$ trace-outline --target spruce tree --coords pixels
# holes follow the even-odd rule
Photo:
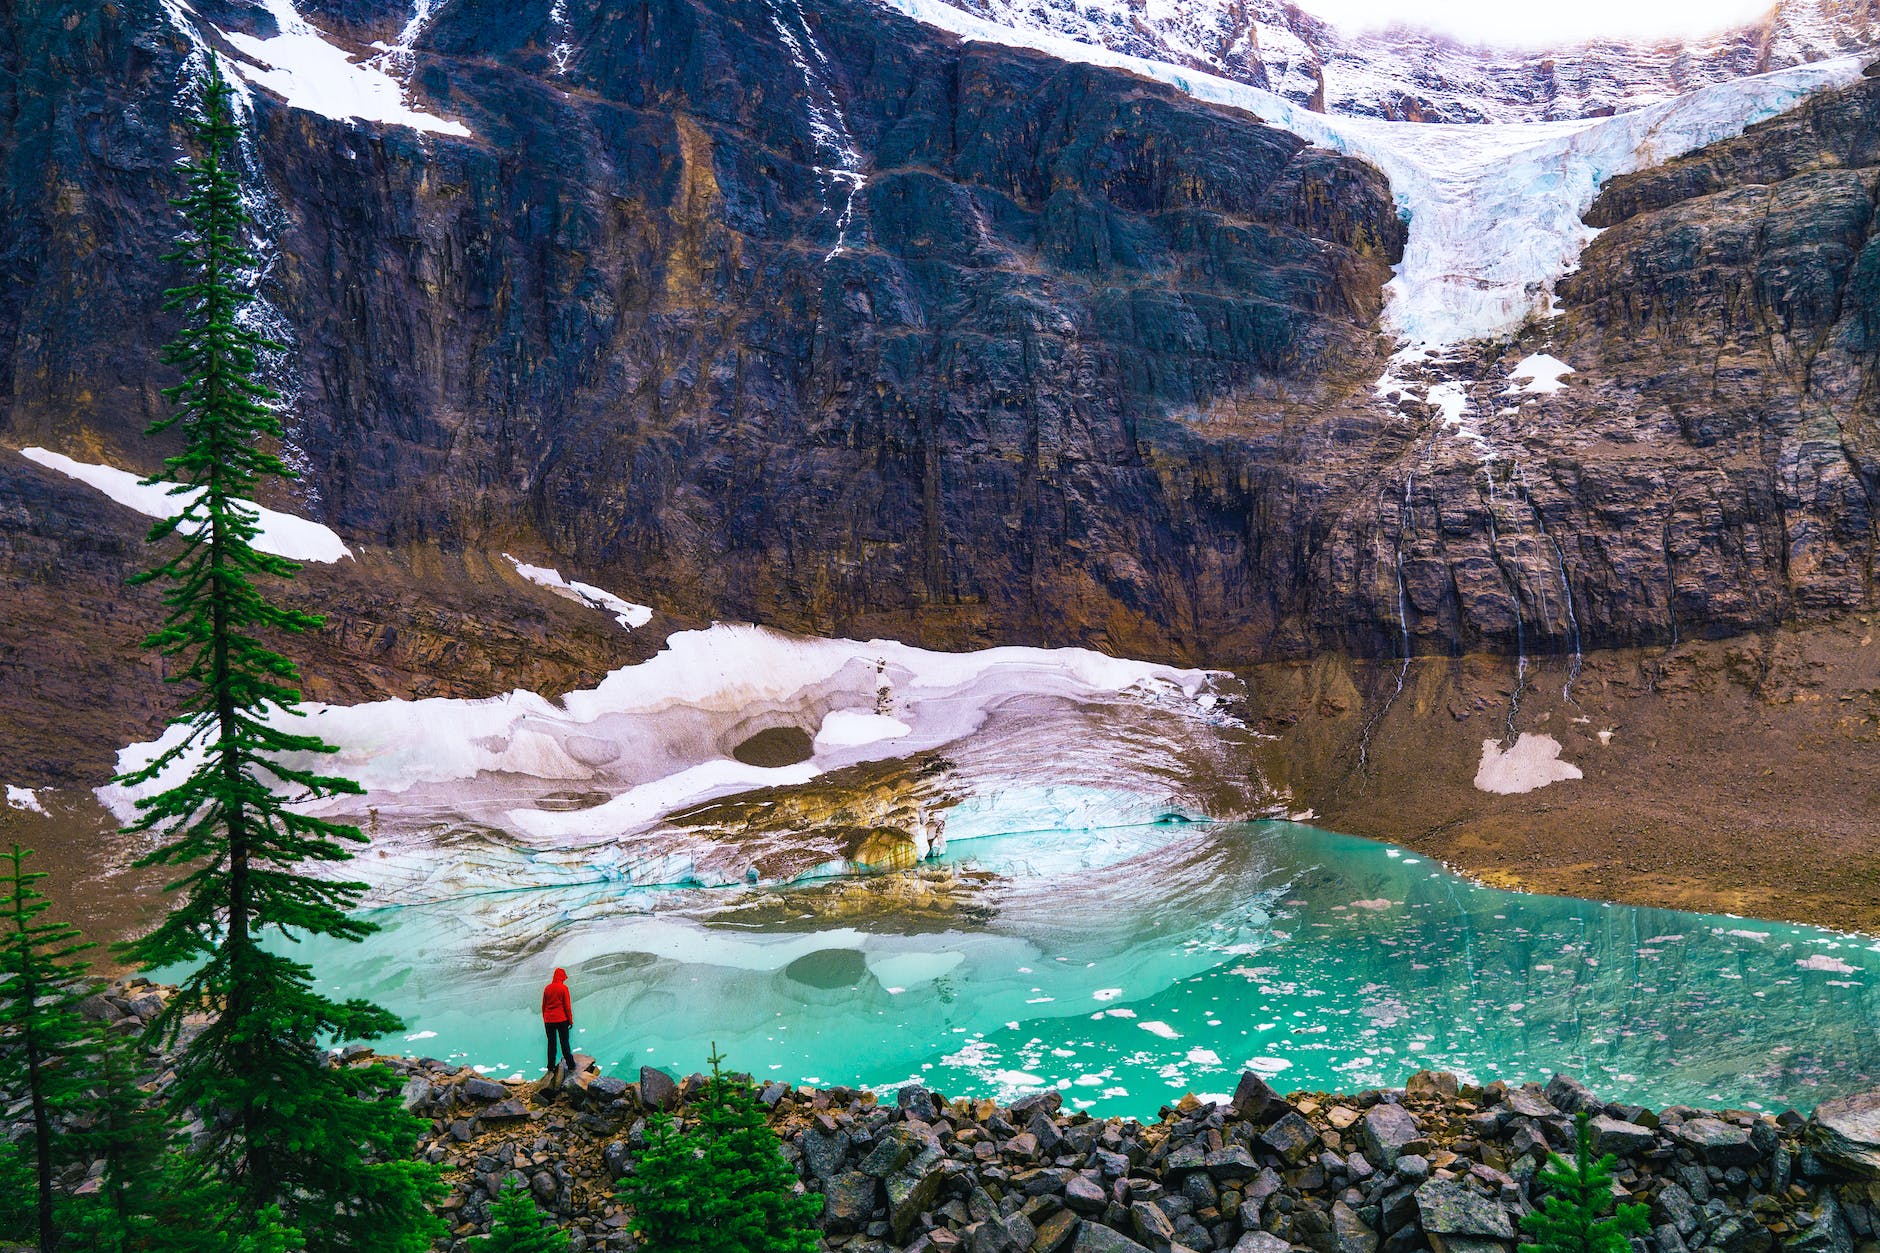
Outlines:
[[[60,1122],[81,1106],[86,1084],[82,1060],[91,1033],[77,1006],[92,990],[75,956],[88,948],[76,927],[40,918],[50,902],[33,886],[48,876],[24,868],[30,853],[16,842],[0,859],[0,969],[0,1032],[6,1037],[4,1083],[10,1097],[28,1102],[36,1192],[34,1228],[41,1253],[52,1253],[57,1243],[55,1178],[70,1149],[57,1142]]]
[[[165,1174],[165,1157],[174,1129],[155,1097],[142,1086],[150,1079],[148,1061],[136,1039],[105,1024],[95,1024],[85,1055],[90,1071],[81,1122],[67,1135],[73,1146],[87,1160],[104,1163],[98,1196],[75,1210],[67,1224],[83,1248],[98,1253],[126,1253],[140,1247],[139,1233],[159,1223],[162,1204],[159,1198]]]
[[[512,1181],[501,1192],[491,1209],[491,1230],[478,1253],[569,1253],[571,1244],[566,1234],[547,1222],[541,1214],[528,1188]]]
[[[1552,1153],[1538,1178],[1549,1189],[1537,1209],[1521,1219],[1521,1226],[1535,1241],[1520,1246],[1520,1253],[1629,1253],[1629,1236],[1649,1234],[1648,1207],[1642,1204],[1623,1204],[1608,1218],[1614,1206],[1612,1171],[1618,1160],[1610,1154],[1594,1158],[1589,1116],[1582,1110],[1575,1118],[1575,1153],[1573,1161]]]
[[[253,295],[239,285],[254,263],[233,157],[239,137],[229,88],[211,57],[180,209],[185,225],[170,259],[185,275],[165,306],[182,314],[183,327],[163,355],[184,380],[164,393],[173,410],[149,429],[178,432],[182,449],[164,462],[183,509],[150,529],[150,541],[170,545],[166,559],[138,579],[164,581],[166,618],[145,644],[174,662],[168,679],[189,689],[174,721],[187,729],[179,741],[121,780],[129,786],[164,783],[127,830],[161,840],[139,864],[178,869],[172,912],[128,951],[146,968],[188,969],[177,994],[151,1024],[153,1043],[175,1044],[185,1015],[207,1012],[212,1021],[182,1049],[170,1095],[173,1111],[199,1113],[209,1128],[199,1163],[235,1191],[230,1235],[251,1235],[275,1204],[316,1253],[363,1249],[386,1253],[424,1250],[440,1226],[423,1205],[439,1188],[434,1169],[411,1162],[419,1121],[385,1098],[393,1081],[385,1069],[330,1066],[322,1042],[384,1035],[399,1026],[392,1014],[363,1001],[336,1002],[315,992],[309,969],[263,946],[265,937],[361,939],[374,928],[348,915],[364,886],[303,874],[306,862],[344,862],[360,832],[303,813],[296,805],[360,788],[305,764],[331,746],[290,728],[299,698],[296,666],[259,637],[314,630],[320,618],[269,602],[256,580],[291,578],[296,563],[256,549],[258,514],[247,502],[264,483],[293,475],[272,449],[281,433],[272,391],[258,378],[257,353],[275,347],[242,322]]]
[[[803,1193],[748,1079],[722,1071],[723,1058],[714,1047],[710,1060],[712,1070],[695,1109],[693,1127],[680,1131],[666,1114],[655,1115],[634,1173],[622,1182],[622,1195],[634,1208],[634,1230],[663,1253],[813,1253],[819,1246],[813,1223],[819,1209],[816,1199]]]

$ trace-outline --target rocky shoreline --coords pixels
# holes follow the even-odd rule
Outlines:
[[[827,1247],[857,1253],[953,1253],[1285,1253],[1288,1248],[1323,1253],[1507,1253],[1519,1239],[1518,1220],[1535,1204],[1534,1178],[1548,1151],[1570,1147],[1574,1112],[1588,1111],[1600,1150],[1618,1155],[1617,1199],[1648,1203],[1654,1231],[1637,1253],[1874,1253],[1880,1228],[1880,1093],[1825,1104],[1814,1116],[1613,1105],[1564,1075],[1544,1085],[1468,1084],[1445,1072],[1415,1073],[1404,1089],[1282,1096],[1249,1071],[1225,1106],[1186,1096],[1151,1123],[1067,1111],[1053,1090],[1004,1106],[907,1087],[891,1094],[764,1084],[759,1094],[806,1189],[821,1195]],[[404,1105],[433,1121],[420,1151],[446,1171],[452,1251],[475,1249],[495,1193],[512,1181],[527,1187],[584,1250],[635,1250],[614,1187],[632,1169],[650,1111],[665,1108],[681,1119],[702,1081],[643,1068],[635,1081],[597,1072],[590,1060],[558,1090],[544,1081],[498,1081],[434,1059],[386,1058],[360,1046],[341,1055],[340,1065],[386,1064],[405,1077]]]

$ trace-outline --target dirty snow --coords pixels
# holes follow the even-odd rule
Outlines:
[[[1503,749],[1498,741],[1489,738],[1483,741],[1481,762],[1474,779],[1474,787],[1485,792],[1504,795],[1526,793],[1557,782],[1583,778],[1583,773],[1576,765],[1559,759],[1563,747],[1552,736],[1523,732],[1512,747]]]
[[[134,511],[155,518],[174,517],[184,510],[192,497],[170,494],[177,485],[163,480],[147,484],[140,475],[107,465],[83,462],[35,446],[19,450],[25,458],[85,483]],[[259,531],[253,542],[256,549],[296,561],[331,563],[353,554],[332,529],[304,518],[255,505],[243,499],[237,503],[256,514]]]

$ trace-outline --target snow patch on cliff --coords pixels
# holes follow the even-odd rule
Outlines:
[[[179,485],[161,480],[146,482],[141,476],[108,465],[85,463],[35,446],[20,450],[23,457],[89,485],[120,504],[152,518],[177,517],[194,502],[195,493],[173,494]],[[258,506],[251,501],[239,500],[235,503],[255,515],[259,532],[253,542],[256,549],[296,561],[330,563],[353,554],[336,533],[322,523]]]
[[[565,598],[612,615],[622,628],[630,631],[646,625],[651,619],[653,611],[650,607],[631,602],[591,584],[565,579],[557,569],[541,567],[524,563],[505,552],[503,557],[510,562],[520,576]]]
[[[1387,289],[1386,327],[1408,351],[1438,351],[1469,340],[1499,338],[1554,312],[1554,282],[1576,268],[1581,251],[1597,232],[1581,220],[1605,181],[1740,133],[1748,126],[1785,111],[1815,90],[1857,81],[1864,61],[1857,57],[1815,63],[1718,84],[1614,117],[1553,122],[1481,125],[1412,123],[1318,114],[1274,93],[1217,76],[1080,42],[1066,35],[986,21],[937,0],[880,0],[892,9],[965,38],[1042,51],[1062,59],[1122,69],[1169,84],[1201,101],[1237,108],[1320,146],[1369,161],[1386,174],[1409,229],[1404,257]]]
[[[469,137],[471,133],[463,124],[412,108],[406,101],[404,88],[397,80],[372,63],[355,61],[352,55],[328,41],[324,34],[301,18],[292,0],[261,0],[278,27],[277,35],[265,39],[237,31],[222,31],[229,43],[250,60],[235,62],[243,78],[280,95],[289,106],[336,119],[387,123],[432,133]],[[430,16],[430,4],[421,3],[413,22],[418,30]]]
[[[1498,740],[1488,739],[1483,740],[1481,761],[1473,783],[1476,788],[1488,793],[1505,795],[1526,793],[1561,781],[1584,778],[1580,768],[1559,758],[1563,747],[1552,736],[1522,732],[1513,746],[1503,749]]]
[[[1510,373],[1511,386],[1502,394],[1507,395],[1534,394],[1543,395],[1555,393],[1565,388],[1564,376],[1574,372],[1573,368],[1548,354],[1531,354],[1518,363]]]

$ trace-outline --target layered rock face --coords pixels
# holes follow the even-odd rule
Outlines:
[[[455,0],[412,31],[389,5],[307,7],[335,41],[406,41],[412,103],[469,136],[331,119],[255,90],[249,190],[278,240],[261,280],[291,354],[292,452],[308,469],[302,508],[364,546],[445,554],[547,549],[589,578],[672,612],[952,646],[1021,640],[1229,664],[1308,653],[1559,652],[1743,631],[1865,604],[1871,582],[1867,374],[1875,296],[1858,263],[1831,280],[1800,260],[1865,248],[1859,153],[1778,193],[1741,192],[1740,219],[1797,242],[1754,283],[1754,257],[1692,236],[1692,206],[1638,198],[1692,163],[1613,187],[1595,213],[1648,207],[1600,240],[1564,294],[1566,318],[1537,325],[1512,354],[1484,345],[1440,364],[1470,409],[1467,430],[1431,396],[1380,403],[1377,317],[1404,232],[1380,174],[1247,118],[1126,75],[937,34],[860,0],[815,8],[670,0],[620,10]],[[0,438],[153,466],[141,428],[159,409],[163,245],[190,40],[240,28],[270,35],[278,19],[234,4],[187,21],[146,0],[113,17],[14,12],[0,321]],[[1563,393],[1505,398],[1512,361],[1542,347],[1579,370]],[[1812,141],[1793,119],[1692,159],[1751,165]],[[1848,328],[1829,346],[1761,333],[1791,286],[1804,324]],[[1867,83],[1796,115],[1873,126],[1876,88]],[[1669,264],[1655,324],[1632,317],[1642,278]],[[1712,371],[1717,327],[1744,349]],[[7,454],[0,476],[46,478]],[[14,586],[46,596],[46,575],[19,574]]]

